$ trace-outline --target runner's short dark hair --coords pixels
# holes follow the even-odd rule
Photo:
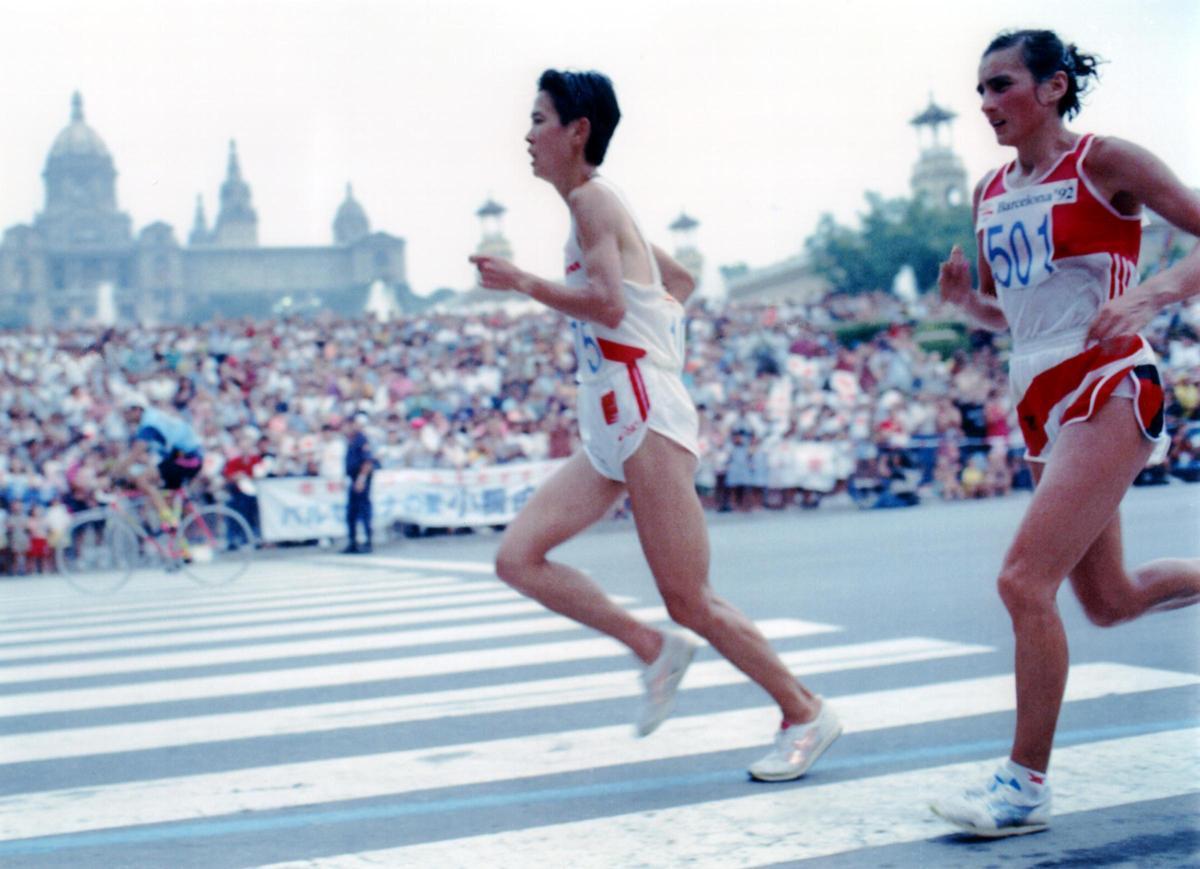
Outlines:
[[[590,165],[599,166],[603,162],[609,142],[620,119],[620,111],[611,80],[603,74],[596,71],[577,72],[548,69],[539,76],[538,89],[550,96],[561,123],[565,125],[581,117],[588,118],[591,131],[583,154]]]

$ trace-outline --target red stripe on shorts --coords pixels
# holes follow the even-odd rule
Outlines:
[[[1018,418],[1029,453],[1033,456],[1039,455],[1049,441],[1045,429],[1052,409],[1083,384],[1089,372],[1134,355],[1141,349],[1141,340],[1136,334],[1107,340],[1091,347],[1038,374],[1032,381],[1018,405]],[[1091,405],[1091,395],[1094,390],[1090,389],[1064,413],[1063,421],[1085,414]],[[1108,381],[1113,385],[1099,397],[1104,401],[1124,372]]]

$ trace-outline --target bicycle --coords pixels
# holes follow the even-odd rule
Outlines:
[[[234,582],[249,566],[257,542],[249,524],[239,513],[221,505],[195,505],[181,488],[172,497],[172,511],[180,520],[171,528],[156,528],[142,517],[139,494],[116,492],[106,505],[76,513],[55,553],[58,569],[73,587],[85,593],[98,594],[118,590],[138,569],[159,566],[168,572],[181,571],[202,586],[219,586]]]

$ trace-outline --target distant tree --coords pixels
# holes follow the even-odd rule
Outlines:
[[[860,228],[841,226],[829,213],[822,216],[814,233],[804,244],[815,268],[840,292],[859,293],[890,289],[895,275],[906,264],[912,267],[919,290],[926,291],[935,285],[939,266],[954,244],[960,244],[971,262],[976,259],[970,205],[931,207],[924,199],[886,198],[869,191],[865,196],[868,208],[860,217]]]

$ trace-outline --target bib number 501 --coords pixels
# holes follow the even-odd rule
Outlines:
[[[984,242],[985,250],[994,281],[1003,288],[1010,288],[1016,280],[1018,286],[1029,286],[1034,277],[1040,277],[1055,271],[1051,261],[1052,253],[1050,214],[1046,212],[1032,239],[1023,220],[1018,220],[1009,225],[995,223],[986,229]]]

